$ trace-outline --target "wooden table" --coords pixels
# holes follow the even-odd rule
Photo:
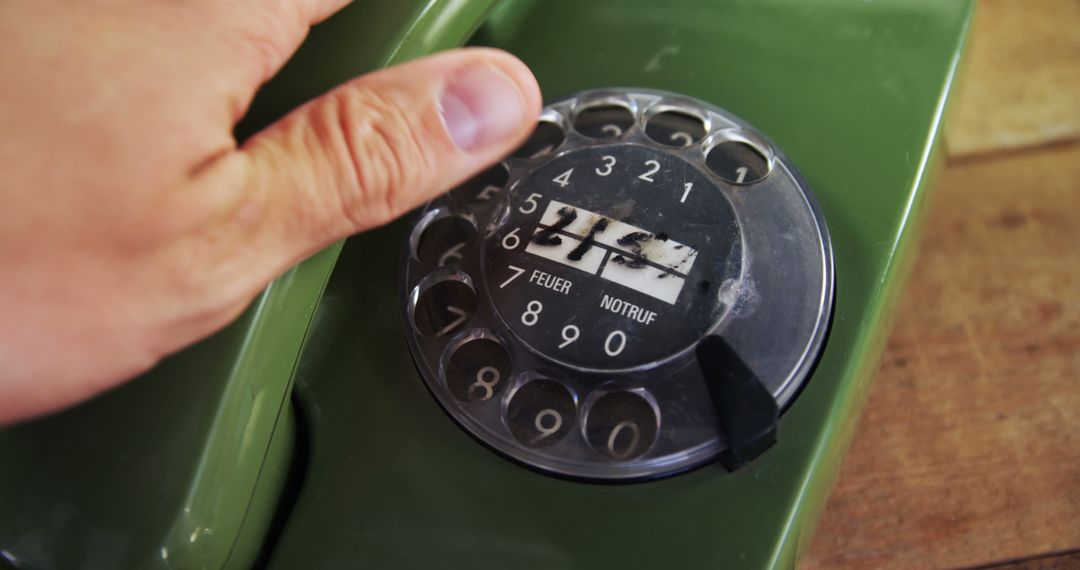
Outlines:
[[[805,562],[806,569],[1003,567],[1037,569],[1080,568],[1080,143],[1075,140],[1080,117],[1080,3],[1075,0],[983,1],[977,20],[968,76],[949,130],[951,158],[933,200],[916,262],[863,417]],[[995,109],[1002,109],[1007,119],[995,123]],[[1030,106],[1027,115],[1014,104]]]

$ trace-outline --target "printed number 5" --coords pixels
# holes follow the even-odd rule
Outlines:
[[[525,214],[529,214],[536,211],[538,207],[538,202],[535,200],[538,198],[542,198],[542,195],[538,193],[532,193],[525,201],[525,205],[523,205],[519,208],[519,212]]]

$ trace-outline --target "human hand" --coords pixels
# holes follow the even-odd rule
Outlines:
[[[0,60],[0,173],[0,268],[0,424],[48,412],[87,398],[151,368],[159,359],[221,328],[236,317],[266,283],[308,255],[341,238],[387,222],[507,154],[529,134],[540,108],[539,90],[530,72],[512,56],[492,50],[456,50],[363,76],[308,103],[238,147],[231,130],[245,112],[257,88],[278,70],[314,24],[346,4],[347,0],[185,0],[169,2],[130,0],[10,0],[0,3],[0,34],[5,44]]]

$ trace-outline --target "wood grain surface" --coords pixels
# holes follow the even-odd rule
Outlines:
[[[975,16],[971,39],[954,102],[955,109],[947,129],[947,145],[952,156],[961,156],[1054,143],[1080,140],[1080,0],[980,0]]]
[[[1052,568],[1056,566],[1020,566],[1026,562],[1080,567],[1080,559],[1069,553],[1080,549],[1080,145],[1076,144],[953,163],[947,167],[931,209],[912,276],[898,310],[899,314],[859,427],[805,563],[806,568],[949,568],[1005,563],[1015,567]]]

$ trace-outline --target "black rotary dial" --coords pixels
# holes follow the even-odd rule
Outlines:
[[[484,287],[504,325],[528,347],[554,362],[589,370],[622,370],[649,365],[689,350],[719,322],[726,306],[722,295],[737,283],[742,265],[741,235],[735,214],[725,195],[707,176],[685,160],[645,146],[616,144],[584,148],[556,157],[525,176],[508,196],[497,229],[484,241]]]
[[[669,93],[618,89],[589,91],[549,104],[531,138],[503,161],[425,206],[411,227],[403,259],[402,308],[409,348],[425,384],[457,423],[492,448],[530,467],[565,476],[606,480],[648,479],[676,473],[717,458],[732,469],[764,452],[776,437],[778,416],[804,384],[824,338],[832,303],[832,256],[824,221],[808,187],[788,160],[765,137],[732,114],[702,102]]]

